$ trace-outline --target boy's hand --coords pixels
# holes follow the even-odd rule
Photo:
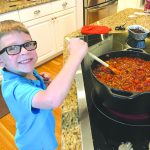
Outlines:
[[[69,40],[68,43],[68,47],[70,54],[70,56],[76,57],[78,61],[79,60],[83,59],[83,58],[86,54],[88,51],[88,44],[82,40],[78,38],[73,38]]]
[[[43,79],[46,86],[48,86],[51,82],[52,80],[49,73],[45,72],[42,72],[38,74],[43,78]]]

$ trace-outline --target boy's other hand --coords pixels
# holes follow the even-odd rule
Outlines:
[[[48,86],[51,82],[52,80],[50,74],[47,72],[43,72],[39,73],[39,74],[43,79],[46,86]]]

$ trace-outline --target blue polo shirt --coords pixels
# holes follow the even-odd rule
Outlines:
[[[55,150],[57,147],[57,142],[55,136],[55,122],[54,117],[52,113],[52,110],[48,109],[41,109],[33,108],[32,105],[32,100],[34,95],[38,92],[46,89],[46,87],[42,79],[34,69],[34,75],[36,76],[37,80],[30,80],[23,77],[17,74],[12,73],[7,71],[4,68],[2,71],[3,76],[2,85],[2,94],[7,105],[10,111],[10,112],[15,119],[16,121],[16,131],[15,140],[16,144],[19,149],[20,150]]]

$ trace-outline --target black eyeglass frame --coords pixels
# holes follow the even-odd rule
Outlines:
[[[37,47],[37,42],[35,41],[31,41],[24,43],[20,45],[12,45],[4,48],[0,51],[0,55],[6,51],[8,55],[16,55],[20,53],[21,51],[22,46],[23,47],[28,51],[32,51],[36,49]],[[13,47],[11,46],[18,46],[20,48],[18,52],[19,53],[11,54],[9,53],[8,50],[9,47]],[[34,49],[29,49],[31,50],[26,49],[26,44],[29,44],[27,43],[32,43],[36,46],[35,47]]]

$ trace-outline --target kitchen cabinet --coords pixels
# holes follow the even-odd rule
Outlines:
[[[45,3],[47,4],[36,5],[38,6],[31,7],[24,9],[19,10],[19,13],[21,22],[23,22],[29,30],[32,37],[32,39],[37,41],[37,48],[38,60],[37,65],[39,65],[43,63],[54,56],[55,52],[54,50],[53,36],[53,29],[51,25],[50,20],[49,14],[53,13],[52,9],[52,3]]]
[[[58,55],[62,53],[63,48],[64,36],[69,33],[70,33],[76,29],[75,12],[74,8],[72,8],[61,12],[55,13],[51,15],[46,16],[33,20],[25,22],[24,23],[28,28],[30,32],[33,39],[34,40],[36,40],[38,44],[37,51],[39,57],[37,65],[38,65]]]
[[[12,19],[11,20],[21,21],[20,20],[19,16],[18,11],[15,11],[6,13],[0,15],[0,21]]]
[[[52,17],[52,23],[54,31],[53,37],[55,40],[56,45],[55,49],[58,51],[62,51],[63,49],[64,37],[65,35],[70,33],[76,30],[76,22],[75,17],[76,17],[75,13],[75,9],[74,8],[70,9],[69,9],[63,12],[57,13],[50,17]]]
[[[118,7],[117,11],[120,11],[127,8],[136,8],[143,9],[144,11],[144,6],[145,0],[125,0],[127,1],[122,0],[118,0]]]
[[[43,17],[35,20],[29,21],[24,23],[27,27],[29,30],[32,37],[32,39],[37,41],[37,48],[38,60],[37,65],[39,65],[43,63],[49,59],[53,57],[54,57],[55,51],[53,35],[53,28],[50,22],[50,20],[49,16],[45,16],[47,17]]]
[[[20,20],[26,25],[30,32],[33,39],[37,41],[38,45],[37,51],[39,58],[37,64],[38,65],[39,65],[50,59],[51,59],[62,53],[63,47],[64,36],[67,34],[72,32],[76,30],[76,17],[75,0],[67,0],[65,1],[56,1],[49,3],[28,8],[20,10],[19,9]]]
[[[14,11],[9,12],[2,14],[0,14],[0,21],[10,19],[23,22],[26,25],[30,32],[33,40],[36,40],[38,45],[37,49],[38,57],[39,57],[38,61],[36,65],[37,66],[53,58],[62,53],[63,48],[64,38],[65,35],[74,31],[77,29],[76,12],[76,0],[57,0],[51,2],[38,5]],[[2,78],[0,74],[0,82]]]

